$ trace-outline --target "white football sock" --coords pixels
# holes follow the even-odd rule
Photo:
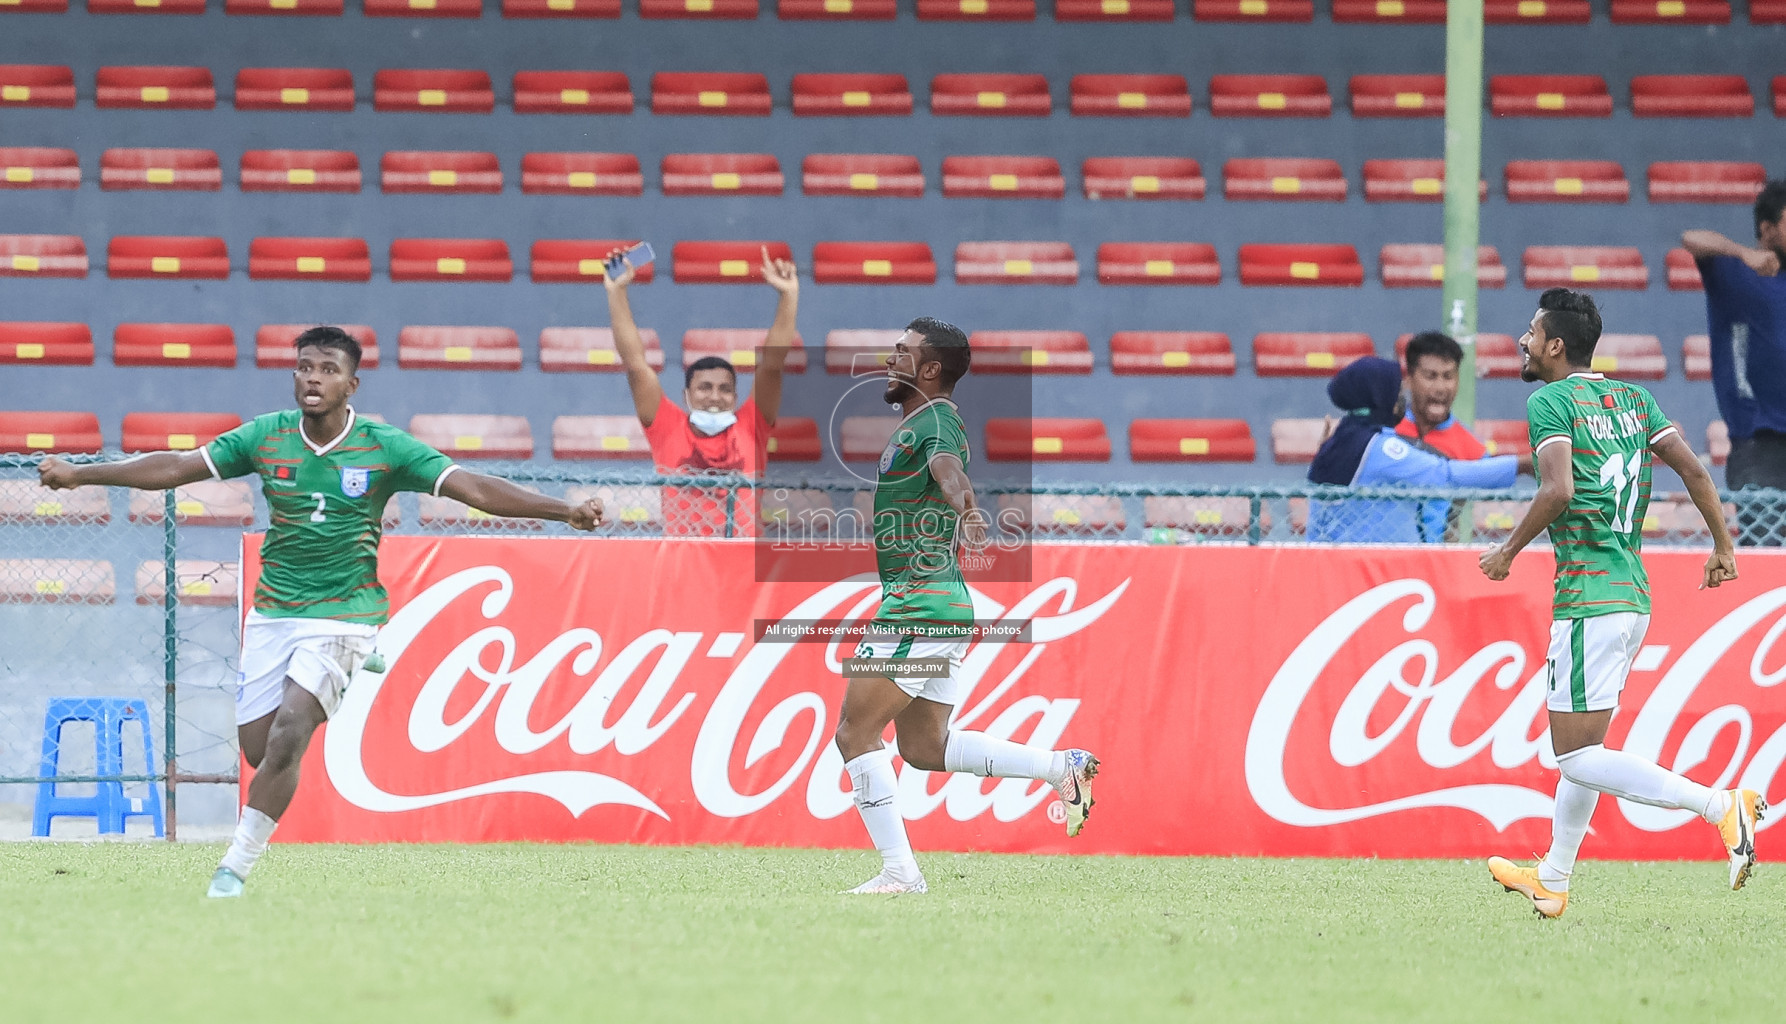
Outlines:
[[[883,748],[860,756],[847,762],[844,766],[852,781],[854,802],[875,847],[882,854],[885,873],[900,881],[915,881],[920,875],[896,801],[898,778],[891,765],[891,753]]]
[[[982,777],[1023,778],[1041,780],[1057,785],[1065,770],[1065,754],[994,738],[979,732],[951,731],[945,747],[944,766],[946,771],[970,773]]]
[[[277,825],[277,821],[262,812],[250,807],[244,807],[230,846],[219,866],[227,868],[239,877],[246,879],[256,862],[265,851],[271,836]]]
[[[1553,820],[1552,845],[1538,865],[1538,879],[1546,888],[1556,892],[1567,892],[1580,846],[1586,834],[1599,797],[1599,792],[1563,777],[1558,779]]]
[[[1559,756],[1557,760],[1562,774],[1571,781],[1597,791],[1652,806],[1689,810],[1714,823],[1721,819],[1727,803],[1720,793],[1627,752],[1605,749],[1603,745],[1593,744]]]

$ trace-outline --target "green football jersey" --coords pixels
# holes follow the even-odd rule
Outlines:
[[[377,574],[377,552],[386,502],[398,491],[437,493],[440,482],[455,466],[449,458],[397,428],[351,415],[347,428],[331,445],[315,446],[301,433],[302,412],[290,410],[263,415],[218,437],[201,450],[219,480],[257,473],[269,508],[269,528],[261,550],[261,570],[252,606],[266,617],[313,617],[382,625],[389,617],[389,600]]]
[[[1649,583],[1640,555],[1643,526],[1651,493],[1651,445],[1674,428],[1644,387],[1580,371],[1536,390],[1528,399],[1529,438],[1535,454],[1549,444],[1570,444],[1574,494],[1567,509],[1548,527],[1557,560],[1553,607],[1555,619],[1576,619],[1620,612],[1650,613]]]
[[[883,597],[873,625],[896,632],[968,638],[974,610],[955,554],[959,515],[947,501],[929,467],[938,455],[955,455],[965,468],[970,459],[966,431],[953,403],[938,398],[906,417],[895,430],[881,456],[874,505],[873,529]]]

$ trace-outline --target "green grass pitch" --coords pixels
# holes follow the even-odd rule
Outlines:
[[[362,847],[274,845],[239,901],[207,901],[202,894],[221,848],[199,844],[0,844],[0,1017],[8,1021],[381,1021],[637,1021],[1014,1024],[1036,1021],[1634,1021],[1781,1021],[1773,999],[1786,966],[1786,904],[1766,867],[1743,893],[1724,891],[1719,863],[1582,863],[1568,915],[1543,922],[1492,883],[1480,862],[1120,858],[921,854],[933,891],[922,897],[866,898],[837,895],[876,870],[872,852],[535,845]]]

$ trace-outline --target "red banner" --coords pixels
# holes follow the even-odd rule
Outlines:
[[[1103,759],[1095,814],[1080,838],[1066,841],[1055,795],[1042,784],[901,770],[900,801],[918,849],[1237,855],[1521,856],[1546,846],[1555,778],[1543,707],[1551,561],[1547,551],[1522,554],[1509,582],[1487,582],[1466,550],[1037,545],[1033,583],[987,583],[975,590],[978,618],[1032,622],[1031,643],[977,642],[964,662],[971,684],[956,725],[1046,747],[1085,746]],[[831,737],[843,688],[839,664],[851,642],[753,643],[757,620],[859,619],[872,613],[878,590],[871,577],[832,583],[755,583],[749,542],[395,537],[384,540],[380,565],[396,611],[379,641],[389,672],[360,675],[306,759],[303,785],[278,834],[282,840],[354,842],[544,840],[856,847],[867,844]],[[1712,785],[1753,787],[1786,804],[1786,554],[1740,553],[1741,580],[1712,592],[1696,590],[1704,554],[1651,552],[1655,613],[1608,741]],[[1604,799],[1586,853],[1623,859],[1719,857],[1716,833],[1687,814]],[[247,538],[245,567],[251,590],[259,538]]]

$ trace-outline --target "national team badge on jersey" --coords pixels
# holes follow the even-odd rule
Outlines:
[[[898,448],[896,441],[890,440],[883,452],[879,461],[879,470],[883,473],[887,472],[890,468],[896,455]]]
[[[365,495],[369,487],[370,469],[355,467],[342,467],[341,472],[341,489],[343,494],[350,498],[357,498]]]

